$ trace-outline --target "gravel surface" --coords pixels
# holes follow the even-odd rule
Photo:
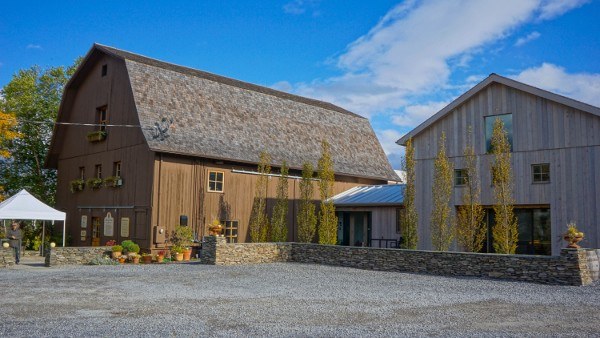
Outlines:
[[[256,336],[458,336],[600,336],[600,284],[586,287],[550,286],[524,283],[370,271],[347,268],[290,263],[225,267],[190,264],[97,266],[76,266],[49,268],[0,269],[0,295],[2,299],[0,310],[0,336]]]

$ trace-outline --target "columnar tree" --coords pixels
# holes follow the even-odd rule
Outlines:
[[[337,240],[337,218],[335,214],[335,208],[333,201],[329,200],[333,195],[333,189],[335,178],[333,167],[333,162],[330,151],[330,146],[327,141],[322,141],[322,154],[318,162],[318,168],[319,188],[321,200],[319,216],[319,244],[336,244]]]
[[[486,239],[487,227],[484,221],[485,212],[483,207],[480,203],[480,196],[481,190],[478,170],[474,147],[472,143],[472,128],[469,126],[467,134],[467,144],[463,153],[465,164],[466,175],[462,198],[462,204],[457,211],[457,240],[462,250],[469,252],[478,252],[482,249],[484,240]]]
[[[313,202],[314,189],[312,181],[314,169],[311,163],[306,162],[303,166],[302,174],[302,178],[300,182],[300,204],[297,218],[298,228],[298,240],[301,242],[312,242],[315,236],[317,219],[315,212],[315,206]]]
[[[454,233],[453,224],[453,220],[451,216],[450,201],[453,187],[452,183],[453,167],[446,154],[446,137],[443,131],[439,141],[437,157],[434,163],[434,181],[432,189],[433,207],[430,221],[431,239],[432,245],[435,250],[442,251],[447,251],[452,242]]]
[[[44,169],[44,162],[48,152],[54,122],[56,118],[64,86],[69,78],[74,72],[79,61],[78,59],[72,67],[55,67],[44,70],[36,66],[17,72],[8,84],[3,87],[0,94],[0,109],[5,113],[15,117],[18,122],[9,128],[10,132],[17,133],[16,137],[7,142],[6,137],[0,142],[5,156],[8,152],[12,156],[0,158],[0,183],[8,194],[12,194],[25,187],[33,194],[49,204],[53,205],[56,191],[56,170]]]
[[[270,163],[271,159],[270,155],[265,152],[261,152],[258,168],[259,175],[257,180],[254,201],[250,221],[250,238],[252,242],[266,242],[268,230],[268,218],[266,210],[267,199],[268,177],[271,171]]]
[[[415,197],[416,187],[415,189],[416,174],[414,154],[414,149],[411,138],[406,142],[405,156],[403,162],[403,169],[406,173],[406,184],[404,192],[403,201],[404,207],[405,207],[401,221],[401,228],[403,239],[401,247],[405,249],[417,249],[418,235],[417,229],[418,225],[418,215],[415,204]]]
[[[271,221],[270,236],[272,241],[277,242],[283,242],[287,241],[288,229],[287,219],[288,215],[288,181],[289,169],[285,161],[283,161],[280,171],[280,175],[277,187],[277,199],[275,207],[274,207]]]
[[[492,167],[492,178],[495,203],[493,207],[495,214],[495,222],[492,228],[493,246],[496,253],[514,254],[517,248],[518,234],[518,224],[513,209],[513,179],[511,165],[511,157],[510,146],[504,125],[501,119],[497,118],[494,123],[491,141],[492,153],[494,160]]]

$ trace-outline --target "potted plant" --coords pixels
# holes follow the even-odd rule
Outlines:
[[[70,181],[70,191],[73,193],[84,190],[85,185],[85,181],[82,179],[77,179]]]
[[[176,246],[183,248],[182,254],[183,252],[183,260],[188,261],[191,259],[191,253],[192,251],[191,246],[193,238],[193,232],[190,226],[177,226],[173,232],[171,237],[171,241],[175,247]]]
[[[130,261],[134,264],[139,264],[141,256],[142,255],[136,254],[138,253],[133,253],[128,255]]]
[[[116,240],[112,239],[114,240],[110,240],[106,242],[105,246],[111,246],[111,247],[117,244]]]
[[[577,243],[584,239],[584,233],[579,231],[576,226],[575,222],[571,222],[567,225],[568,227],[567,231],[563,234],[563,239],[568,242],[567,248],[580,248],[580,247]]]
[[[150,264],[152,262],[154,255],[148,253],[144,253],[141,255],[142,261],[145,264]]]
[[[164,259],[166,252],[164,250],[160,250],[160,252],[159,250],[156,256],[156,262],[158,263],[162,263]]]
[[[183,261],[183,249],[181,246],[175,245],[171,247],[171,254],[172,258],[176,261]]]
[[[127,258],[127,256],[126,255],[122,255],[118,257],[118,259],[119,263],[124,264]]]
[[[104,182],[105,186],[110,187],[118,187],[122,186],[122,178],[119,176],[111,176],[106,178],[105,177]]]
[[[117,259],[122,255],[123,247],[120,245],[116,245],[112,246],[112,257],[113,259]]]
[[[97,189],[101,187],[103,183],[103,180],[100,178],[91,178],[86,181],[86,184],[89,186],[93,189]]]
[[[94,131],[87,134],[87,140],[90,142],[98,142],[102,141],[106,138],[107,134],[107,132],[106,131],[98,130],[99,131]]]
[[[140,249],[139,245],[130,240],[126,240],[121,243],[121,244],[124,250],[128,255],[132,255],[137,254],[139,253]]]
[[[223,227],[222,226],[219,221],[215,219],[209,227],[209,235],[217,236],[221,235]]]

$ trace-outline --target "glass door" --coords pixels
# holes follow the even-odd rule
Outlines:
[[[99,246],[100,244],[100,234],[101,218],[99,217],[92,217],[92,226],[91,245],[94,246]]]

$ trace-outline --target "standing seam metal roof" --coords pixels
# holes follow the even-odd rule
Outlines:
[[[331,198],[335,206],[393,206],[402,205],[405,186],[404,184],[391,184],[389,185],[374,185],[354,187]]]

